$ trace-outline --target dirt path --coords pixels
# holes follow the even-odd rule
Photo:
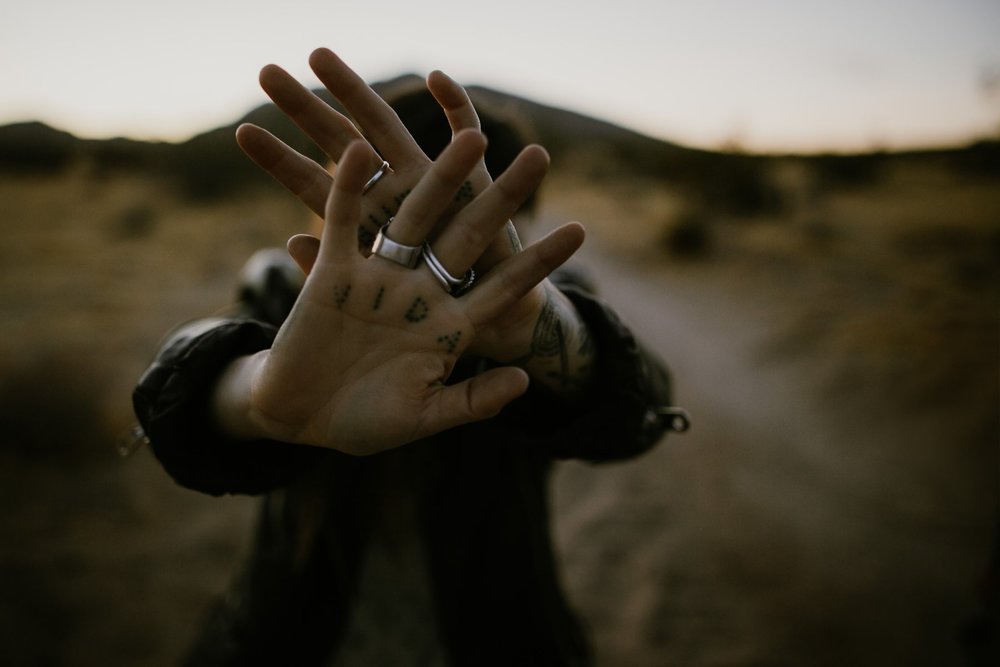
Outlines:
[[[781,294],[741,303],[719,285],[674,269],[629,266],[609,258],[591,245],[584,254],[605,294],[646,343],[668,361],[675,375],[678,402],[692,412],[694,428],[684,436],[673,436],[647,456],[633,462],[600,468],[566,463],[557,478],[558,537],[572,597],[590,625],[604,665],[802,665],[963,664],[958,634],[976,607],[975,590],[991,545],[996,493],[996,459],[981,423],[947,402],[918,413],[900,412],[862,387],[832,392],[815,370],[815,359],[773,351],[776,332],[761,306]]]

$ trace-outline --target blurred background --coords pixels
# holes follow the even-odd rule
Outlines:
[[[988,665],[997,655],[1000,398],[1000,3],[991,0],[684,2],[285,2],[63,2],[5,3],[0,19],[0,411],[0,659],[6,664],[172,664],[190,639],[207,604],[224,589],[247,546],[255,500],[201,496],[175,486],[144,447],[122,458],[117,445],[131,426],[130,390],[169,328],[230,303],[238,270],[256,248],[278,245],[309,224],[305,208],[250,164],[231,139],[238,121],[252,119],[319,160],[318,152],[271,108],[255,84],[259,66],[275,61],[315,88],[306,60],[313,47],[329,45],[381,91],[409,84],[438,67],[471,87],[478,105],[528,120],[554,160],[540,199],[536,232],[574,218],[586,224],[589,238],[579,257],[624,318],[673,370],[678,403],[691,411],[695,426],[637,461],[610,466],[560,465],[552,486],[557,538],[567,591],[591,632],[601,665]]]

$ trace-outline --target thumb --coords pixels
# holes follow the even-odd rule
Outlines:
[[[507,404],[524,393],[530,384],[527,373],[521,369],[513,367],[503,367],[490,370],[455,385],[443,386],[434,396],[433,402],[428,411],[426,423],[431,433],[443,431],[460,425],[493,417]]]
[[[288,253],[306,275],[309,275],[317,259],[320,245],[319,239],[313,236],[305,234],[297,234],[288,239],[287,246]]]

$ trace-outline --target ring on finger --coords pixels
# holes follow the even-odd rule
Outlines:
[[[375,173],[365,184],[362,189],[362,195],[366,194],[386,173],[392,171],[391,167],[387,161],[383,160],[382,164]]]
[[[415,268],[421,257],[422,251],[421,246],[412,246],[399,243],[389,238],[386,234],[388,228],[394,218],[390,218],[388,222],[380,228],[373,243],[371,253],[401,265],[409,269]]]
[[[434,253],[429,244],[425,242],[423,245],[423,256],[428,266],[435,277],[446,291],[454,296],[458,296],[470,289],[475,279],[475,271],[471,268],[461,277],[455,277],[446,269]]]

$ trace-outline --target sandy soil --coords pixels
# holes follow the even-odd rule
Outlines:
[[[814,228],[767,220],[744,226],[721,224],[712,263],[663,258],[652,229],[623,235],[620,212],[582,206],[598,221],[584,254],[610,301],[674,370],[678,402],[691,411],[695,428],[683,436],[671,437],[651,454],[627,465],[599,468],[567,464],[557,479],[558,532],[569,589],[591,625],[604,665],[793,665],[968,664],[960,638],[979,605],[982,580],[996,536],[998,485],[998,352],[996,236],[997,204],[990,192],[968,213],[973,198],[957,196],[949,213],[923,205],[920,219],[899,212],[927,178],[947,200],[937,176],[906,173],[875,193],[830,196],[822,205],[829,226],[818,242]],[[898,237],[964,226],[988,271],[980,285],[957,283],[951,271],[978,255],[936,243],[931,258],[900,247]],[[566,203],[560,219],[581,212]]]
[[[600,467],[564,463],[554,479],[556,530],[568,592],[590,628],[602,665],[963,665],[961,631],[978,608],[977,590],[988,561],[997,519],[997,251],[1000,197],[986,186],[965,186],[937,175],[913,174],[864,193],[834,193],[822,200],[822,224],[790,227],[789,221],[717,222],[708,255],[699,259],[669,257],[658,244],[662,221],[682,204],[671,194],[592,196],[571,179],[554,182],[544,221],[583,218],[592,233],[581,257],[595,274],[606,296],[674,371],[678,402],[691,412],[695,427],[634,462]],[[249,537],[254,500],[206,498],[173,486],[145,449],[121,460],[108,434],[128,427],[127,391],[170,325],[226,302],[234,271],[253,248],[284,239],[295,226],[274,227],[274,219],[296,219],[296,209],[273,197],[205,206],[170,200],[144,180],[105,182],[78,174],[62,179],[0,180],[6,239],[0,250],[2,426],[11,439],[0,454],[0,655],[4,664],[170,664],[189,641],[206,604],[223,589]],[[921,201],[928,180],[950,184],[943,213]]]
[[[635,268],[591,257],[611,300],[674,369],[678,401],[693,414],[694,430],[668,439],[653,453],[632,463],[606,468],[567,464],[557,478],[558,531],[569,589],[591,625],[604,665],[892,664],[961,665],[959,632],[976,608],[976,576],[982,573],[991,546],[997,482],[995,441],[982,422],[962,420],[962,406],[938,405],[910,412],[889,409],[858,385],[853,391],[831,390],[809,356],[768,363],[773,334],[748,306],[735,305],[664,270],[649,269],[637,275]]]

